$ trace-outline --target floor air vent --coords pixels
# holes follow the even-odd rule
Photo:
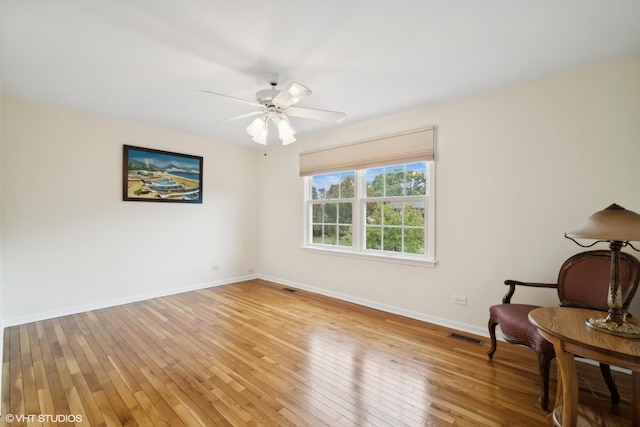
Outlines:
[[[284,290],[284,291],[292,293],[296,292],[296,290],[295,289],[287,288],[286,287],[282,289]]]
[[[455,333],[451,333],[448,337],[455,339],[465,342],[477,345],[482,345],[484,341],[471,337],[470,337]]]

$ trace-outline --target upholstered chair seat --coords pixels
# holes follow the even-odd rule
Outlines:
[[[535,305],[521,304],[501,304],[490,307],[490,317],[500,320],[501,332],[504,339],[512,343],[526,345],[534,348],[538,352],[545,352],[550,354],[554,354],[553,345],[542,337],[538,332],[536,328],[528,319],[528,314],[534,309],[540,307]]]

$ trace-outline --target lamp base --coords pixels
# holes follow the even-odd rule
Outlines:
[[[616,322],[612,321],[607,318],[587,318],[586,325],[598,331],[629,338],[636,338],[640,339],[640,327],[629,323],[624,322],[619,326]]]

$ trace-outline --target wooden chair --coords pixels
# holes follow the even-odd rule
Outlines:
[[[503,337],[507,342],[529,347],[537,353],[542,384],[539,401],[543,409],[547,410],[549,399],[548,395],[550,363],[555,356],[553,346],[541,337],[537,330],[528,320],[528,313],[539,306],[524,304],[512,304],[511,300],[517,286],[526,286],[542,288],[556,288],[561,306],[597,309],[603,311],[608,311],[607,299],[611,269],[611,253],[607,250],[595,250],[577,254],[565,261],[560,270],[557,283],[551,284],[522,282],[514,280],[506,280],[504,284],[510,287],[502,300],[502,304],[491,306],[488,326],[491,339],[491,349],[487,352],[491,360],[496,350],[496,327],[499,323]],[[640,282],[640,262],[630,254],[620,253],[620,278],[622,286],[623,306],[627,310]],[[600,364],[600,368],[611,395],[611,399],[614,404],[619,403],[619,395],[611,374],[609,365]]]

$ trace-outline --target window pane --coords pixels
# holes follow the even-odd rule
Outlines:
[[[404,226],[424,226],[425,204],[424,202],[406,202],[404,210]]]
[[[312,223],[322,223],[323,221],[323,205],[321,204],[315,204],[313,205],[312,206]]]
[[[385,251],[402,252],[402,229],[398,228],[383,227],[383,248]]]
[[[426,163],[416,163],[412,164],[406,165],[406,181],[405,183],[406,195],[426,195],[426,176],[427,178],[426,169]]]
[[[338,245],[351,247],[352,245],[352,227],[350,226],[339,226],[338,229],[339,234],[338,239]]]
[[[367,196],[370,197],[384,197],[384,179],[383,168],[374,168],[366,170]]]
[[[381,227],[366,227],[366,248],[369,249],[379,250],[382,248],[381,243]]]
[[[324,223],[333,223],[333,224],[337,223],[337,204],[335,203],[325,203],[324,206]]]
[[[382,224],[381,220],[382,216],[382,203],[375,202],[366,203],[366,225],[380,225]]]
[[[403,165],[396,165],[389,167],[385,167],[385,196],[388,197],[399,196],[403,196],[404,194],[403,190],[404,186],[404,169]]]
[[[405,229],[404,252],[408,253],[417,254],[424,254],[424,229],[420,228],[409,228]]]
[[[312,200],[319,200],[343,198],[353,198],[355,195],[355,171],[347,171],[338,173],[315,175],[312,178]]]
[[[313,243],[317,243],[319,244],[323,243],[322,232],[322,226],[320,225],[314,225],[312,228],[312,239]]]
[[[339,198],[339,191],[340,181],[339,174],[336,173],[332,174],[327,174],[325,182],[327,186],[326,197],[328,199]]]
[[[402,220],[402,209],[403,203],[399,202],[397,203],[385,203],[383,207],[383,211],[384,225],[392,225],[401,226],[403,221]]]
[[[337,243],[337,226],[335,225],[325,225],[323,229],[323,232],[324,244],[332,245],[336,245]]]
[[[347,172],[342,172],[340,175],[340,198],[353,198],[355,195],[355,187],[354,189],[355,181],[355,171],[351,171]]]
[[[341,224],[352,224],[352,204],[350,203],[340,203],[339,205],[338,203],[339,215],[339,221],[337,221]]]
[[[316,175],[312,177],[312,199],[317,200],[326,198],[325,175]]]

